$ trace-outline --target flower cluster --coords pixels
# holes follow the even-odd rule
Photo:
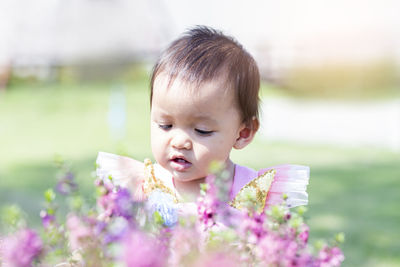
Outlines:
[[[41,254],[43,249],[43,245],[42,241],[36,232],[32,230],[28,229],[21,229],[21,230],[3,240],[3,245],[1,253],[2,255],[1,259],[3,260],[6,266],[30,266]]]
[[[208,176],[207,179],[207,183],[203,184],[201,190],[201,194],[197,202],[197,209],[199,222],[204,226],[204,229],[208,229],[216,224],[216,220],[217,208],[219,207],[220,203],[218,199],[216,194],[217,192],[216,187],[214,181],[216,176]]]
[[[100,195],[97,200],[97,204],[102,210],[101,215],[104,219],[108,219],[112,217],[119,216],[124,217],[127,221],[131,219],[133,215],[133,202],[129,191],[125,188],[115,188],[112,184],[106,183],[100,180],[96,180],[95,183],[99,189]]]
[[[86,204],[75,185],[72,190],[64,190],[59,194],[66,195],[71,208],[64,220],[57,210],[56,193],[52,190],[45,191],[45,207],[40,214],[44,228],[39,233],[26,227],[26,223],[17,223],[18,219],[13,220],[15,224],[20,226],[18,230],[4,238],[0,251],[0,262],[8,266],[101,266],[266,266],[308,266],[317,267],[340,266],[345,258],[337,243],[322,243],[314,247],[309,244],[309,227],[303,222],[304,206],[292,211],[283,205],[269,207],[262,212],[257,212],[257,207],[250,204],[243,211],[239,211],[225,204],[227,199],[221,199],[223,186],[217,182],[220,174],[209,176],[196,205],[198,214],[180,212],[186,205],[178,205],[168,194],[156,190],[143,202],[135,200],[127,189],[114,186],[111,177],[105,181],[97,179],[95,183],[97,194],[96,206]],[[69,175],[68,184],[76,184]],[[341,234],[336,240],[341,242],[344,238]]]

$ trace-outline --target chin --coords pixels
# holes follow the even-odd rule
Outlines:
[[[195,181],[201,179],[205,178],[204,177],[194,178],[192,178],[197,176],[190,176],[190,175],[185,173],[185,174],[181,175],[183,174],[179,173],[173,172],[172,174],[175,180],[181,182],[190,182]]]

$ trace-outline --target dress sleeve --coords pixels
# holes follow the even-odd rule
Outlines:
[[[129,188],[134,195],[139,196],[141,195],[141,186],[142,178],[144,175],[144,164],[138,161],[131,158],[109,153],[103,152],[99,152],[96,162],[97,167],[96,170],[96,175],[101,179],[106,182],[111,175],[113,184],[119,186]]]
[[[286,201],[289,207],[294,207],[308,204],[308,198],[307,187],[309,180],[309,175],[310,171],[308,166],[296,165],[284,164],[286,165],[280,165],[260,170],[258,175],[260,175],[271,169],[275,169],[276,173],[267,196],[266,203],[268,205],[272,205],[281,203],[283,201],[282,196],[285,193],[288,197]]]

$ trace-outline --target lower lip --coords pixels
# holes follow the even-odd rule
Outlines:
[[[184,171],[190,168],[193,165],[189,162],[177,162],[172,160],[170,161],[171,165],[171,166],[174,170],[179,171]]]

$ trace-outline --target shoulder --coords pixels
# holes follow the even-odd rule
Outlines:
[[[248,183],[258,176],[258,172],[253,169],[243,166],[236,164],[235,165],[234,176],[232,185],[231,189],[230,198],[233,199],[233,198],[240,190],[242,188]]]
[[[107,179],[111,176],[113,180],[114,184],[119,185],[125,187],[129,187],[129,184],[134,181],[143,179],[144,175],[144,163],[134,159],[127,157],[105,152],[99,152],[96,161],[96,175],[101,179]]]

